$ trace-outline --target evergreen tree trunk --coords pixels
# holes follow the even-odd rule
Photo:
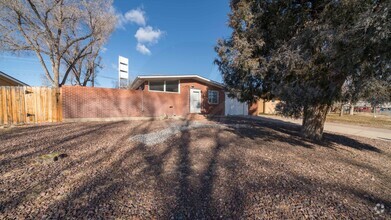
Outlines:
[[[341,105],[340,111],[340,115],[338,116],[343,116],[344,106],[343,102]]]
[[[324,104],[321,104],[317,105],[307,106],[304,110],[304,116],[303,120],[302,129],[301,131],[303,136],[310,139],[315,140],[321,140],[323,136],[323,134],[324,124],[326,119],[327,113],[330,107],[329,105]]]

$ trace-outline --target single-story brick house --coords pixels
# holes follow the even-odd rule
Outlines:
[[[129,89],[119,89],[97,88],[74,86],[64,86],[61,88],[62,98],[63,120],[70,120],[80,119],[87,120],[100,120],[105,119],[109,120],[128,119],[147,117],[175,116],[186,117],[190,114],[217,115],[256,115],[268,113],[274,113],[275,103],[261,100],[253,104],[241,103],[237,99],[228,97],[223,84],[214,81],[198,75],[145,75],[136,77]]]
[[[159,94],[168,94],[177,96],[177,102],[170,103],[169,108],[172,108],[176,115],[196,114],[217,115],[224,115],[225,111],[225,99],[224,86],[220,83],[214,81],[197,75],[162,75],[158,76],[154,75],[149,75],[147,76],[138,76],[133,82],[130,87],[132,89],[141,90],[151,96]],[[155,99],[155,107],[167,108],[167,103],[162,99]]]
[[[27,84],[9,75],[4,73],[5,72],[0,71],[0,86],[28,86]]]

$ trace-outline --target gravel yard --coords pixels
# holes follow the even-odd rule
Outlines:
[[[391,142],[327,133],[322,143],[313,143],[298,137],[298,125],[277,125],[273,123],[234,118],[223,118],[218,121],[202,121],[194,122],[174,120],[70,123],[20,127],[0,130],[0,219],[55,219],[62,218],[115,219],[231,219],[245,218],[256,219],[327,218],[391,219]]]

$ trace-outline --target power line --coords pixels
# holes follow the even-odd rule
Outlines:
[[[14,60],[18,61],[27,62],[40,63],[38,59],[30,58],[22,57],[10,56],[6,56],[2,55],[4,56],[0,56],[0,60],[1,59]],[[49,62],[49,59],[44,59],[45,62]]]
[[[102,78],[115,80],[119,80],[117,78],[105,76],[98,75],[95,77]]]

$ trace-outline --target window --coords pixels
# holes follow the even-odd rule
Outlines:
[[[149,84],[149,90],[156,91],[164,91],[164,81],[150,81]]]
[[[172,80],[168,81],[149,81],[149,90],[152,91],[170,92],[180,93],[179,92],[179,80]]]
[[[213,104],[218,104],[219,100],[218,99],[218,93],[219,95],[218,91],[214,90],[208,90],[208,103]]]
[[[175,81],[165,81],[166,83],[166,87],[165,87],[167,92],[179,92],[179,81],[177,80],[173,80]]]

